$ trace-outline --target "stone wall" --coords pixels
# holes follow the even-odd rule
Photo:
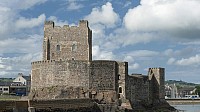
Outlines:
[[[102,90],[117,90],[117,84],[118,76],[117,63],[114,61],[92,61],[90,67],[91,71],[90,69],[90,78],[89,76],[90,82],[90,89],[97,91]]]
[[[149,84],[150,92],[150,98],[154,99],[152,100],[157,100],[164,99],[165,97],[165,92],[164,88],[165,90],[164,84],[165,78],[164,80],[165,74],[165,69],[163,68],[149,68],[148,76],[150,81],[150,86]]]
[[[32,83],[31,88],[34,89],[46,87],[57,86],[63,86],[72,87],[70,86],[77,87],[85,87],[89,88],[89,62],[87,61],[79,61],[75,60],[63,61],[56,61],[50,60],[52,61],[47,60],[49,61],[42,61],[32,62],[32,76],[31,74]]]
[[[118,81],[119,87],[118,90],[120,100],[121,98],[124,99],[126,98],[126,84],[125,83],[128,77],[128,62],[117,62],[118,64]]]
[[[92,31],[89,29],[87,21],[82,20],[81,22],[80,20],[79,26],[74,26],[64,25],[63,27],[57,26],[54,25],[54,22],[50,21],[46,21],[45,23],[44,30],[43,52],[43,60],[87,60],[92,60]]]
[[[44,98],[48,99],[52,99],[52,97],[57,96],[54,98],[63,98],[58,95],[54,95],[56,94],[56,92],[48,91],[49,89],[51,90],[55,90],[53,89],[51,88],[59,88],[61,89],[56,89],[59,93],[57,94],[63,94],[64,90],[66,94],[70,93],[69,97],[62,97],[65,98],[71,97],[75,98],[77,98],[73,96],[79,96],[83,94],[74,95],[68,91],[70,90],[65,88],[83,88],[86,93],[87,91],[87,97],[93,98],[94,99],[98,99],[104,102],[114,102],[117,98],[118,100],[119,78],[119,74],[121,78],[121,83],[120,83],[123,88],[123,96],[125,96],[125,76],[127,76],[127,66],[128,66],[126,62],[107,61],[98,61],[100,60],[95,61],[91,61],[73,60],[64,61],[46,60],[47,61],[42,61],[32,62],[32,76],[31,74],[32,82],[32,86],[31,84],[32,91],[35,95],[39,95],[36,99]],[[39,96],[45,93],[44,96]],[[73,89],[74,91],[77,89]]]
[[[127,95],[126,94],[127,98],[128,99],[131,101],[132,105],[136,105],[139,102],[145,102],[147,103],[149,99],[149,81],[147,76],[136,74],[138,75],[132,75],[128,76],[127,87],[126,91]]]
[[[64,25],[63,27],[55,26],[54,22],[50,21],[46,21],[44,27],[43,55],[43,61],[32,62],[32,71],[31,78],[32,82],[31,89],[31,93],[29,96],[34,99],[81,99],[90,98],[96,101],[101,104],[113,104],[120,105],[123,107],[133,107],[137,105],[142,106],[138,103],[149,104],[153,104],[153,100],[157,102],[158,105],[160,99],[164,99],[164,68],[149,68],[148,76],[138,75],[128,75],[128,62],[120,62],[104,60],[98,60],[92,61],[92,32],[88,26],[88,22],[84,20],[81,20],[78,26],[74,26]],[[105,105],[101,108],[107,108]]]
[[[50,87],[46,87],[42,88],[32,89],[31,93],[29,95],[29,99],[37,100],[41,100],[58,99],[83,99],[88,98],[90,97],[89,93],[88,88],[82,87],[74,87],[70,86],[72,87],[62,86],[54,86]]]

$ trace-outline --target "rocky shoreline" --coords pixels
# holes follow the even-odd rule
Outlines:
[[[85,99],[80,99],[78,100],[72,99],[70,100],[55,100],[31,101],[21,101],[19,100],[15,101],[9,100],[11,101],[0,101],[0,112],[11,112],[15,111],[22,112],[179,112],[175,108],[171,106],[167,103],[162,103],[155,105],[142,105],[139,107],[138,107],[131,109],[126,109],[120,106],[118,106],[115,104],[99,104],[94,101],[95,100]],[[32,111],[29,110],[33,109],[32,110]]]

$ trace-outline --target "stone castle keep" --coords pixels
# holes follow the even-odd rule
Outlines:
[[[92,99],[96,100],[100,104],[114,104],[123,108],[134,108],[138,106],[140,102],[145,102],[145,104],[152,104],[159,101],[164,100],[164,86],[165,68],[149,68],[148,75],[134,74],[128,76],[128,62],[122,62],[107,60],[92,60],[92,32],[88,25],[88,21],[84,20],[81,20],[78,26],[74,26],[64,25],[63,27],[55,26],[54,22],[50,21],[46,21],[44,27],[43,54],[43,60],[41,61],[32,62],[32,72],[31,77],[32,83],[31,88],[31,92],[29,96],[33,99]]]

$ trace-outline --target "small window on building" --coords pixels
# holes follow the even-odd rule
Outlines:
[[[72,60],[76,60],[73,58],[72,56]]]
[[[55,56],[53,52],[52,54],[52,58],[56,57]]]
[[[56,50],[56,51],[60,51],[60,45],[57,45]]]
[[[119,79],[120,81],[121,77],[118,73],[118,81]]]
[[[4,91],[8,91],[8,88],[4,88]]]
[[[74,43],[72,45],[72,51],[76,51],[77,49],[77,45],[78,44]]]
[[[122,87],[119,87],[119,93],[122,93]]]
[[[0,88],[0,92],[2,89],[3,88]]]

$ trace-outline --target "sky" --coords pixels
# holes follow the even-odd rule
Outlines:
[[[161,67],[165,68],[165,80],[179,80],[196,83],[200,83],[200,12],[200,0],[0,0],[0,77],[16,77],[18,73],[22,73],[28,76],[31,72],[31,62],[42,60],[42,49],[44,21],[46,20],[50,20],[54,21],[56,26],[61,26],[68,24],[71,26],[78,25],[79,20],[88,20],[90,29],[93,31],[93,44],[92,48],[93,56],[93,60],[108,60],[127,61],[129,65],[129,74],[136,73],[147,75],[149,68]]]

